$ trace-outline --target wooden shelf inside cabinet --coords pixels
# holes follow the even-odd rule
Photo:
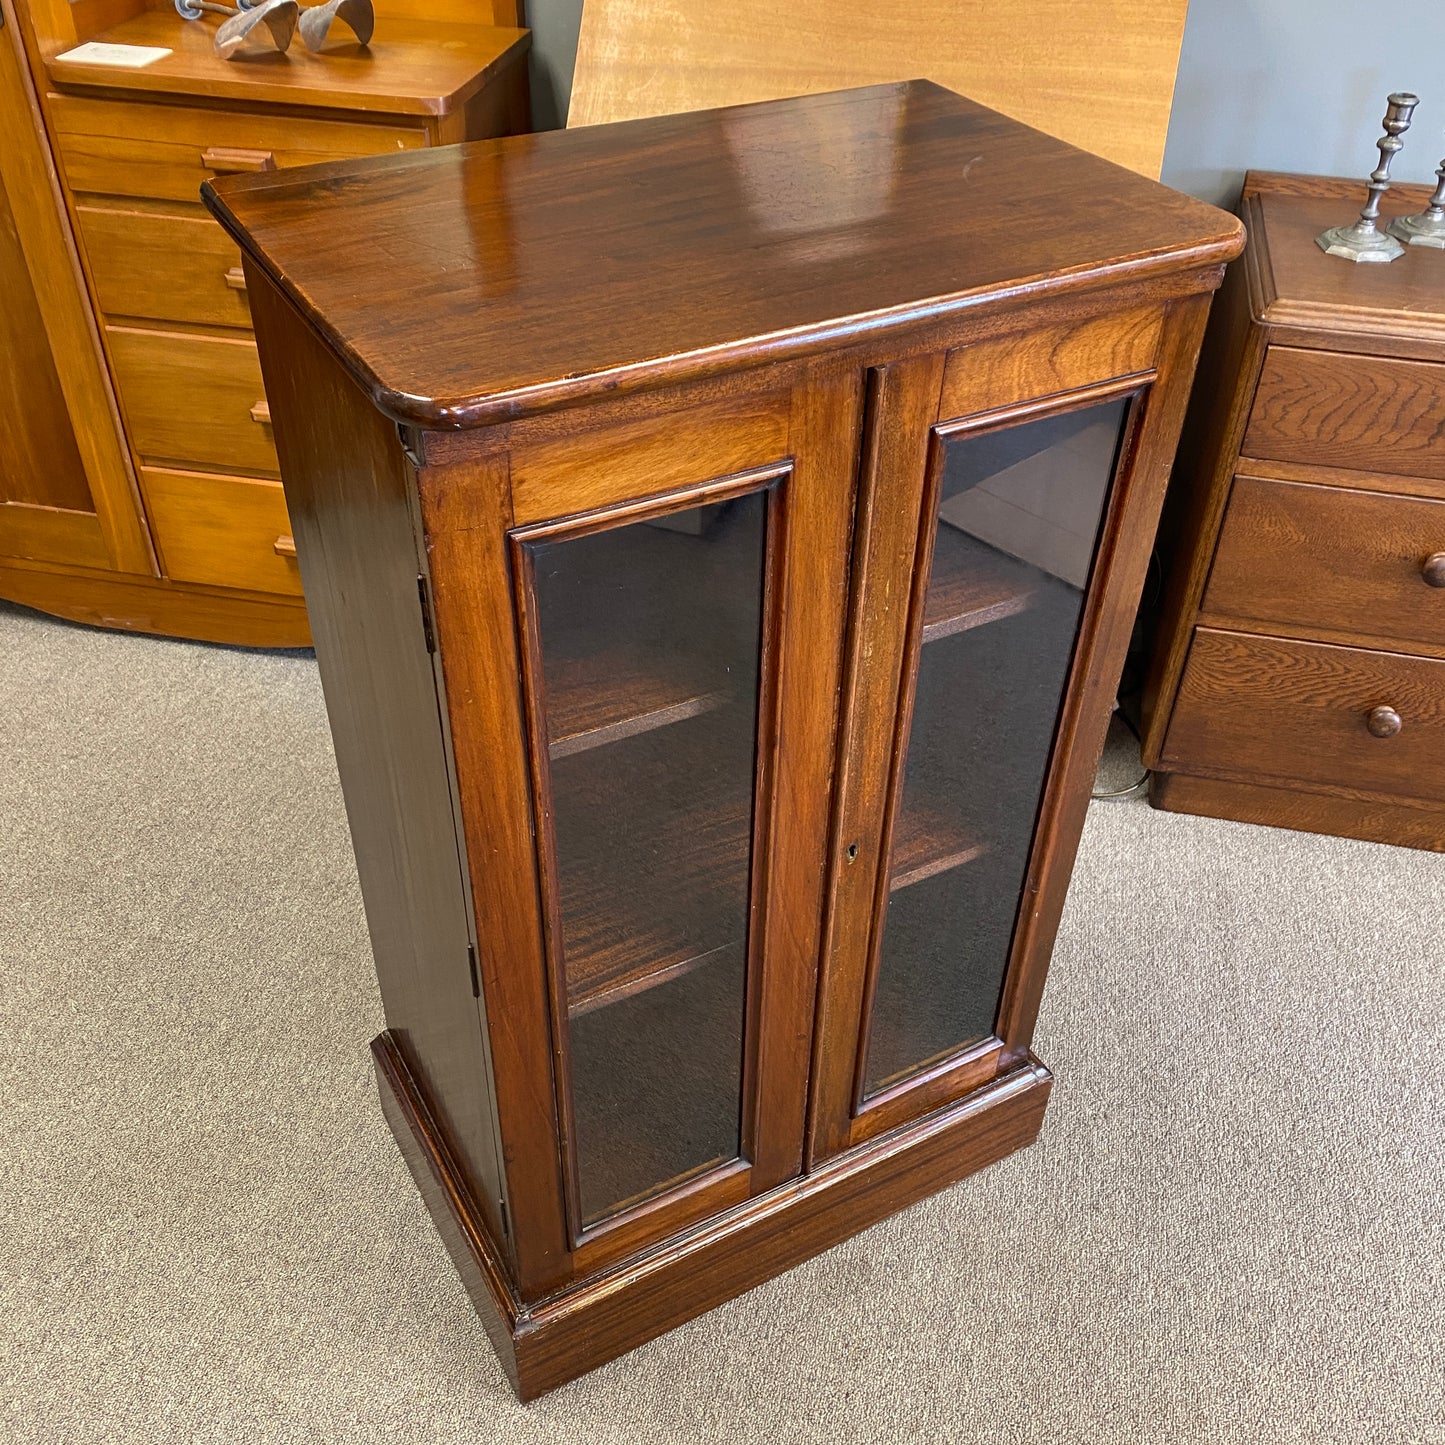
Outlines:
[[[716,711],[736,696],[737,667],[732,664],[755,621],[738,626],[718,603],[731,595],[731,581],[748,565],[748,533],[737,525],[739,514],[726,502],[713,508],[699,531],[658,520],[616,527],[576,541],[542,545],[531,553],[540,636],[542,707],[549,756],[554,761]]]
[[[630,755],[621,761],[609,750],[593,750],[566,758],[553,768],[553,793],[558,816],[559,877],[566,880],[559,906],[569,1014],[584,1013],[699,967],[737,947],[745,931],[752,798],[738,783],[739,769],[716,765],[720,730],[707,718],[683,726],[638,736],[624,744]],[[689,793],[666,808],[649,806],[648,779],[655,776],[661,788],[671,786],[681,771],[693,780]],[[628,827],[632,818],[645,820],[646,826]]]
[[[890,871],[889,891],[894,892],[975,860],[987,851],[987,845],[969,834],[948,811],[905,806],[901,811],[895,826]]]
[[[553,761],[701,715],[726,704],[731,694],[712,687],[684,670],[685,654],[663,655],[637,643],[626,643],[607,651],[577,652],[570,655],[549,655],[549,683],[547,713],[549,754]]]
[[[927,643],[1022,612],[1032,604],[1036,585],[1033,569],[940,519],[938,526],[926,599],[922,641]]]

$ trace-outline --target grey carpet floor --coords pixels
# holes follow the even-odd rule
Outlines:
[[[712,1442],[1445,1442],[1445,1123],[1445,858],[1403,850],[1156,814],[1136,799],[1092,806],[1038,1037],[1058,1080],[1040,1144],[529,1407],[516,1405],[383,1125],[365,1047],[382,1022],[315,665],[306,655],[260,654],[91,632],[0,606],[0,1439],[15,1442]],[[1107,777],[1127,775],[1128,756],[1108,757]]]

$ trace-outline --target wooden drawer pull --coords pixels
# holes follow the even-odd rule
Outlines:
[[[1366,717],[1366,727],[1371,734],[1378,738],[1389,738],[1398,734],[1402,727],[1402,719],[1395,709],[1387,705],[1373,707]]]
[[[270,426],[271,418],[268,401],[262,399],[254,404],[250,409],[250,418],[256,423]]]
[[[201,162],[204,167],[217,174],[272,171],[277,169],[274,152],[249,149],[218,146],[208,148],[201,153]]]
[[[276,554],[283,557],[296,558],[296,548],[294,539],[290,534],[278,536],[272,548]]]
[[[1427,585],[1433,588],[1445,588],[1445,551],[1440,551],[1432,554],[1425,559],[1421,567],[1422,578]]]
[[[242,267],[238,266],[228,269],[224,274],[224,281],[229,288],[241,292],[246,292],[246,281]]]

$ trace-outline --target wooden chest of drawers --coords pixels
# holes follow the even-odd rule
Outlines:
[[[1168,582],[1145,695],[1145,762],[1153,771],[1150,800],[1161,808],[1445,850],[1445,254],[1415,248],[1389,266],[1352,266],[1318,251],[1313,236],[1348,213],[1360,186],[1324,179],[1251,174],[1242,203],[1251,241],[1226,282],[1206,347],[1163,535]],[[1395,211],[1420,210],[1424,191],[1404,186],[1388,198]]]
[[[380,2],[376,34],[369,48],[349,43],[341,32],[317,55],[296,41],[286,53],[239,64],[220,60],[213,52],[214,19],[185,23],[170,9],[142,9],[94,38],[113,44],[156,47],[170,52],[152,65],[132,70],[48,56],[42,84],[53,149],[69,203],[159,573],[142,598],[130,577],[128,607],[103,619],[148,630],[268,645],[306,645],[310,638],[238,248],[199,204],[201,183],[219,176],[400,152],[527,129],[526,30],[469,22],[500,18],[497,6],[457,20],[421,17],[426,7]],[[74,606],[56,605],[55,577],[40,592],[17,594],[6,579],[0,590],[22,601],[95,621],[96,577],[73,577]]]

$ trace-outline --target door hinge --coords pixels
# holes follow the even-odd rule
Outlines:
[[[415,469],[420,470],[425,466],[420,431],[403,423],[398,422],[396,428],[401,447],[407,459]]]
[[[475,946],[469,942],[467,951],[468,957],[468,962],[472,992],[474,997],[480,997],[479,978]]]
[[[504,1237],[510,1237],[510,1225],[508,1209],[505,1199],[499,1199],[501,1221]]]
[[[428,585],[425,576],[418,574],[417,583],[425,643],[428,653],[434,654],[436,650],[435,634]]]

